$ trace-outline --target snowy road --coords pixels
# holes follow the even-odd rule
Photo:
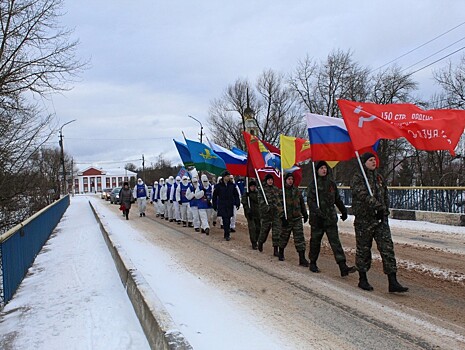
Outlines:
[[[110,258],[100,234],[93,233],[95,222],[87,222],[87,215],[92,215],[87,201],[91,201],[105,224],[162,301],[180,330],[195,349],[465,349],[465,288],[460,276],[465,270],[464,255],[459,254],[465,240],[460,228],[450,229],[447,246],[443,246],[444,225],[428,231],[413,223],[410,229],[393,221],[393,229],[399,261],[407,261],[425,267],[427,271],[402,265],[399,280],[411,288],[406,295],[387,294],[387,282],[377,261],[368,275],[376,290],[371,293],[358,289],[356,275],[341,279],[329,249],[324,246],[319,262],[322,273],[313,275],[308,269],[297,266],[297,256],[291,241],[286,253],[286,262],[280,262],[272,255],[268,241],[263,254],[250,249],[247,234],[239,219],[238,231],[230,242],[225,242],[219,229],[213,228],[209,237],[156,218],[151,207],[145,218],[138,218],[135,206],[128,222],[122,219],[117,207],[92,196],[75,196],[57,232],[37,259],[31,275],[25,281],[25,285],[1,315],[0,331],[8,341],[22,349],[57,349],[65,347],[76,349],[143,349],[142,332],[133,314],[126,314],[129,303],[116,272],[108,273],[105,261]],[[353,228],[345,222],[341,227],[343,242],[349,261],[353,263]],[[43,276],[60,256],[67,263],[55,272],[55,278]],[[37,295],[44,300],[56,289],[67,291],[58,293],[58,298],[34,306]],[[437,241],[433,247],[424,242],[416,245],[417,238],[427,234]],[[75,230],[71,241],[58,243],[62,233]],[[430,273],[436,269],[451,272],[456,278]],[[71,246],[81,252],[87,262],[77,261]],[[88,283],[95,285],[87,297],[81,287]],[[114,337],[111,328],[125,327],[120,337]],[[80,266],[86,270],[97,270],[84,279]],[[115,285],[109,288],[109,282],[99,272],[111,277]],[[97,297],[108,294],[112,297],[107,301]],[[52,280],[55,288],[43,281]],[[66,317],[69,307],[72,311],[70,317]],[[66,342],[64,335],[73,340]],[[99,336],[108,342],[98,340]],[[114,307],[115,302],[121,310]]]

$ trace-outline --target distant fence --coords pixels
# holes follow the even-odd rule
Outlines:
[[[20,284],[29,268],[70,204],[69,194],[58,201],[51,204],[20,224],[14,227],[0,236],[0,307],[2,307],[10,300]]]
[[[397,209],[425,211],[465,214],[465,187],[388,187],[390,202],[390,208]],[[352,193],[349,187],[343,186],[339,187],[341,196],[345,205],[352,206]]]

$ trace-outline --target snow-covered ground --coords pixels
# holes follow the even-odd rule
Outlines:
[[[52,236],[39,255],[13,299],[0,314],[0,337],[2,349],[148,349],[147,342],[117,273],[96,221],[87,202],[92,202],[117,243],[122,246],[165,306],[180,330],[195,349],[294,349],[293,341],[280,330],[257,320],[251,311],[229,299],[227,295],[197,276],[192,274],[179,265],[176,258],[147,240],[127,221],[117,217],[109,207],[96,196],[76,196],[71,199],[71,204]],[[418,222],[390,220],[391,227],[401,227],[464,235],[465,228]]]

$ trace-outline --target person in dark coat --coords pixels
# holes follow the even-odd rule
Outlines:
[[[230,226],[231,218],[234,212],[234,207],[239,210],[240,204],[240,200],[238,192],[235,185],[230,181],[230,173],[226,170],[222,175],[221,181],[215,186],[212,199],[213,205],[214,210],[218,212],[218,216],[221,216],[223,221],[224,237],[226,241],[230,241]]]
[[[261,224],[260,219],[260,215],[258,197],[257,184],[255,180],[251,180],[248,184],[248,190],[243,195],[241,200],[244,209],[244,213],[247,220],[250,239],[252,245],[252,249],[256,250],[258,246],[257,245],[258,238],[260,233]]]
[[[133,199],[133,195],[131,190],[129,188],[129,184],[128,182],[124,182],[123,186],[120,191],[119,195],[120,203],[121,206],[124,206],[123,214],[125,215],[126,219],[127,220],[128,220],[129,210],[130,212],[131,204]]]

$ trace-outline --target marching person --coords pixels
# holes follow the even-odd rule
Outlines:
[[[274,256],[278,256],[278,249],[281,232],[281,218],[283,210],[281,191],[274,185],[274,179],[271,174],[267,174],[264,179],[263,190],[269,203],[267,204],[261,190],[258,194],[260,211],[261,225],[260,234],[258,240],[258,249],[261,253],[263,250],[263,245],[267,240],[270,230],[272,230],[272,243],[274,251]]]
[[[120,205],[125,207],[124,208],[123,213],[125,215],[126,219],[127,221],[132,202],[133,198],[133,194],[131,190],[129,188],[129,184],[128,182],[124,182],[119,194]]]
[[[261,223],[260,222],[260,216],[258,196],[257,185],[256,181],[252,180],[248,184],[248,191],[246,191],[242,197],[242,203],[244,210],[244,214],[247,220],[250,240],[252,245],[253,251],[258,249],[257,243],[260,232]]]
[[[165,220],[169,220],[171,223],[174,219],[174,209],[172,197],[172,192],[174,184],[174,177],[170,175],[166,182],[166,189],[167,187],[166,195],[167,199],[165,202]]]
[[[299,256],[299,266],[309,267],[308,262],[305,257],[305,252],[306,246],[303,228],[302,217],[305,224],[308,220],[308,213],[301,193],[298,188],[294,186],[294,177],[292,173],[287,173],[285,176],[284,192],[287,217],[287,219],[284,212],[283,212],[281,217],[282,227],[279,244],[279,250],[278,255],[280,261],[284,261],[284,251],[289,241],[291,233],[293,234],[294,244]]]
[[[176,176],[175,183],[172,187],[170,199],[173,201],[174,215],[173,221],[176,221],[179,226],[181,223],[181,215],[180,204],[179,204],[177,199],[176,198],[177,188],[180,186],[181,182],[181,178],[180,176]]]
[[[165,182],[164,178],[160,178],[159,181],[159,199],[158,204],[160,208],[161,218],[162,219],[168,220],[168,215],[167,210],[166,212],[167,207],[166,203],[168,202],[168,188]]]
[[[188,221],[188,213],[189,201],[186,196],[186,193],[189,186],[189,178],[185,175],[184,175],[180,184],[177,188],[176,191],[176,201],[178,202],[180,209],[180,214],[182,222],[183,227],[187,227]]]
[[[218,215],[217,211],[213,210],[212,216],[212,220],[213,226],[216,226],[218,222],[218,225],[219,223],[221,229],[223,229],[222,218],[220,217],[218,217]],[[214,185],[213,186],[213,192],[214,190],[214,189],[221,180],[223,178],[220,176],[218,176]]]
[[[136,198],[140,215],[140,217],[144,216],[145,217],[146,206],[146,202],[148,198],[148,187],[146,186],[141,178],[138,178],[137,184],[135,186],[133,190],[133,194],[134,198]]]
[[[221,181],[215,185],[212,201],[214,210],[217,211],[218,215],[222,217],[223,226],[224,234],[224,238],[226,241],[230,241],[230,222],[233,215],[233,209],[235,206],[237,210],[240,205],[240,201],[238,192],[235,185],[230,182],[230,173],[224,170]]]
[[[377,161],[373,153],[368,152],[363,154],[360,158],[363,167],[365,171],[368,184],[371,188],[373,195],[371,196],[369,192],[362,171],[358,172],[353,176],[351,184],[352,196],[352,206],[355,217],[354,223],[356,242],[356,266],[359,273],[359,280],[358,287],[371,292],[373,288],[369,283],[367,279],[367,272],[370,268],[372,259],[371,250],[373,240],[375,240],[382,259],[384,273],[388,276],[389,292],[407,292],[409,288],[402,286],[396,279],[397,267],[392,238],[388,221],[389,209],[389,197],[386,183],[382,176],[377,172]]]
[[[158,181],[154,181],[153,186],[151,197],[151,203],[153,204],[155,213],[156,213],[156,217],[159,217],[159,208],[158,203],[159,199],[156,198],[159,197],[159,185]]]
[[[208,180],[207,176],[204,173],[201,177],[201,182],[196,191],[195,195],[198,200],[198,209],[200,218],[201,226],[202,233],[206,233],[208,236],[210,232],[209,221],[213,210],[212,205],[213,187]]]
[[[193,176],[191,184],[188,187],[187,191],[186,192],[186,197],[189,201],[190,213],[191,211],[193,225],[195,232],[200,232],[200,220],[198,204],[198,200],[195,196],[195,193],[199,187],[198,178]]]
[[[355,267],[346,265],[346,257],[339,238],[337,222],[338,218],[334,205],[338,208],[341,213],[341,218],[344,222],[347,218],[347,210],[340,197],[336,183],[330,177],[328,173],[328,164],[324,161],[320,161],[316,163],[315,172],[317,176],[317,180],[319,207],[317,205],[315,181],[311,181],[307,189],[307,201],[310,212],[310,223],[311,227],[310,250],[309,254],[310,262],[310,271],[317,273],[321,271],[317,266],[317,260],[320,254],[321,242],[324,234],[326,234],[336,262],[339,266],[341,276],[343,277],[356,271]]]
[[[237,210],[238,212],[239,208],[234,207],[233,211],[233,215],[231,219],[231,230],[229,230],[233,233],[236,232],[236,226]],[[236,183],[234,178],[233,175],[230,175],[230,182],[235,186],[237,191],[240,199],[242,195],[239,187]]]

